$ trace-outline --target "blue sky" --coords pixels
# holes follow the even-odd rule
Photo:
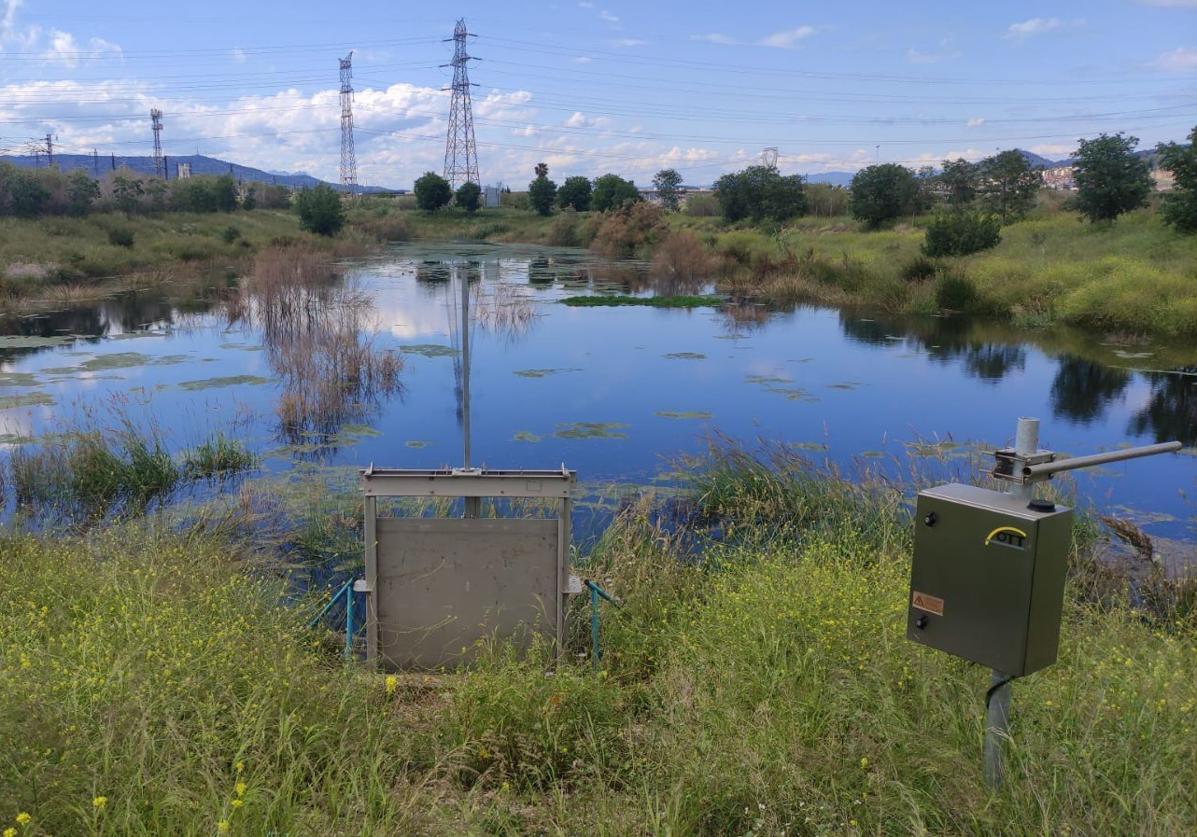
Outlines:
[[[212,0],[174,10],[167,3],[0,0],[0,146],[18,150],[31,138],[53,131],[63,152],[150,153],[149,107],[163,109],[166,154],[205,153],[272,170],[308,172],[336,180],[340,149],[337,58],[354,48],[356,141],[360,182],[404,187],[425,170],[441,171],[448,100],[450,44],[444,43],[459,15],[478,36],[471,43],[478,149],[483,181],[524,184],[538,160],[548,161],[553,178],[617,171],[645,183],[663,165],[678,168],[688,183],[706,183],[759,158],[762,147],[777,146],[783,171],[802,173],[855,169],[879,159],[917,166],[959,156],[978,158],[1016,145],[1051,157],[1066,156],[1080,136],[1125,129],[1147,145],[1184,137],[1197,121],[1197,0],[969,3],[624,2],[361,2],[338,4]]]

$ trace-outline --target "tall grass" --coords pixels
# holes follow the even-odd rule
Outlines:
[[[239,549],[215,534],[168,535],[128,524],[86,540],[9,537],[0,544],[0,679],[6,699],[0,703],[0,787],[8,817],[27,810],[33,827],[51,833],[210,833],[226,823],[230,832],[354,833],[1192,833],[1197,826],[1192,764],[1197,763],[1197,626],[1129,607],[1123,598],[1090,598],[1075,569],[1068,588],[1060,661],[1016,683],[1005,788],[992,794],[981,780],[980,755],[987,671],[904,640],[910,527],[901,492],[883,483],[856,486],[783,450],[716,452],[693,465],[693,509],[647,498],[628,505],[577,570],[619,596],[623,607],[604,609],[604,667],[594,673],[585,658],[585,601],[575,601],[569,660],[554,669],[543,646],[522,658],[493,643],[466,672],[385,676],[335,662],[334,652],[302,625],[311,608],[278,608],[281,586],[242,573],[230,562]]]

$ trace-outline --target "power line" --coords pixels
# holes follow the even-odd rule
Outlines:
[[[348,193],[357,192],[357,174],[352,106],[354,93],[352,85],[352,65],[353,49],[344,59],[339,59],[340,79],[341,127],[341,146],[340,169],[341,185]]]
[[[454,188],[467,182],[480,185],[473,117],[468,65],[473,56],[468,55],[467,40],[469,34],[463,18],[458,20],[453,33],[454,53],[451,64],[453,71],[452,93],[446,138],[444,165],[444,176]]]

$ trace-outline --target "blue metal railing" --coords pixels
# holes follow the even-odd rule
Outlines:
[[[590,590],[591,622],[592,668],[597,669],[600,663],[602,654],[600,640],[600,598],[619,608],[620,602],[609,594],[602,587],[588,579],[583,583]]]
[[[343,654],[345,659],[349,660],[353,658],[353,645],[357,627],[354,620],[354,589],[355,579],[351,578],[338,589],[320,611],[309,623],[309,627],[315,627],[337,603],[344,596],[345,620],[345,646]]]

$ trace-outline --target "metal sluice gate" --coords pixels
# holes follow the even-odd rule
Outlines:
[[[566,598],[572,591],[569,570],[570,520],[577,475],[563,466],[558,470],[416,469],[379,469],[372,466],[359,472],[365,519],[365,581],[358,589],[365,591],[367,662],[388,669],[434,669],[457,666],[471,660],[480,640],[493,636],[527,647],[537,636],[551,639],[559,656],[564,645]],[[471,515],[471,507],[481,498],[538,498],[557,502],[557,518],[483,518]],[[379,516],[379,498],[465,499],[467,516],[457,518]]]

